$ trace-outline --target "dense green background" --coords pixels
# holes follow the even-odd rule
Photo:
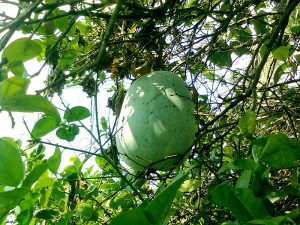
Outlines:
[[[7,119],[14,123],[15,112],[38,114],[33,127],[24,122],[29,142],[20,142],[17,136],[0,138],[0,224],[116,224],[120,225],[161,224],[202,224],[245,225],[256,224],[269,225],[300,224],[299,204],[300,200],[299,169],[300,148],[299,139],[300,88],[299,63],[300,6],[298,0],[271,0],[267,1],[247,0],[151,0],[81,1],[37,0],[7,1],[3,0],[0,4],[6,3],[6,7],[16,8],[17,17],[0,13],[0,49],[1,53],[0,74],[0,106],[2,111],[10,112]],[[187,83],[195,104],[195,116],[198,126],[194,144],[182,164],[171,170],[163,172],[147,169],[137,172],[121,166],[115,143],[116,123],[125,90],[131,82],[149,72],[157,70],[166,70],[179,74]],[[81,105],[69,106],[71,101],[63,101],[63,107],[54,106],[52,99],[63,94],[66,88],[80,86],[92,103],[90,109]],[[32,59],[40,61],[41,69],[48,66],[49,72],[44,87],[37,87],[36,94],[28,94],[28,87],[31,80],[42,75],[38,72],[33,72],[26,62]],[[107,105],[98,106],[104,95],[103,85],[107,85],[111,96],[107,102],[109,112],[107,117],[100,116],[99,110]],[[88,149],[69,147],[69,142],[75,146],[82,132],[87,132],[91,145]],[[68,165],[63,164],[62,151],[68,149],[77,152],[81,157],[72,157]],[[86,165],[87,161],[94,157],[94,165]],[[49,148],[54,146],[55,150],[49,158]],[[48,139],[55,134],[59,141]],[[21,38],[13,38],[17,32]]]

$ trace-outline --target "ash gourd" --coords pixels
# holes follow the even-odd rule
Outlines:
[[[168,170],[177,165],[187,153],[193,144],[196,127],[193,115],[194,108],[190,93],[182,79],[176,74],[166,71],[156,71],[139,78],[131,85],[126,94],[121,110],[118,123],[118,131],[116,135],[116,140],[118,151],[122,160],[129,166],[135,170],[141,170],[146,168],[150,168],[158,170]]]

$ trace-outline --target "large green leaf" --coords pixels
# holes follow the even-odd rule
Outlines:
[[[52,173],[56,174],[59,168],[61,161],[61,154],[62,156],[60,149],[57,147],[56,146],[54,154],[50,157],[49,156],[48,163],[49,169]]]
[[[272,52],[273,58],[277,60],[286,61],[289,55],[289,48],[286,46],[280,46],[280,47],[276,49],[273,51]]]
[[[31,187],[42,175],[48,168],[48,163],[42,163],[34,167],[32,171],[26,176],[23,182],[22,187],[26,187],[31,188]]]
[[[2,220],[2,218],[6,216],[7,213],[12,209],[17,206],[22,199],[29,191],[29,189],[27,188],[18,188],[13,190],[2,192],[0,192],[0,220]]]
[[[26,195],[26,199],[24,199],[20,202],[19,206],[19,210],[17,214],[17,217],[18,225],[26,225],[30,224],[30,222],[32,218],[34,210],[34,201],[30,195]]]
[[[231,52],[225,51],[226,52],[217,51],[219,52],[214,52],[209,55],[209,60],[214,64],[219,67],[230,67],[232,65]]]
[[[59,122],[56,117],[50,116],[44,116],[36,122],[32,130],[31,134],[33,138],[38,139],[54,130],[55,129],[59,126]]]
[[[289,224],[291,223],[286,223],[288,220],[286,216],[277,216],[279,217],[274,217],[263,219],[257,219],[250,222],[249,223],[249,224],[264,225],[284,225]],[[289,222],[291,222],[290,219]]]
[[[255,169],[255,168],[257,165],[255,161],[248,159],[237,159],[223,166],[219,169],[218,173],[221,173],[227,170],[231,170],[244,169],[248,170]]]
[[[82,120],[90,116],[90,111],[86,108],[82,106],[76,106],[72,108],[65,111],[64,115],[64,119],[65,119],[69,122],[78,121]]]
[[[79,133],[79,129],[77,125],[75,124],[71,124],[69,125],[60,127],[56,132],[56,135],[61,139],[66,140],[70,142],[74,140],[75,138]]]
[[[213,201],[217,204],[221,206],[229,208],[234,215],[240,222],[245,223],[255,219],[263,219],[269,215],[263,203],[262,199],[256,198],[251,189],[245,188],[232,188],[228,181],[223,183],[213,188],[212,193]]]
[[[23,94],[25,95],[20,95],[8,97],[3,101],[1,106],[3,110],[15,112],[44,112],[46,115],[55,117],[56,118],[60,121],[60,117],[58,112],[54,105],[46,98],[42,96],[38,95],[27,95]]]
[[[2,59],[6,58],[7,61],[8,59],[8,63],[10,63],[18,61],[24,62],[33,58],[39,54],[42,50],[41,46],[36,42],[35,41],[30,39],[30,38],[23,37],[16,40],[9,44],[4,50],[2,55]]]
[[[242,116],[239,121],[239,127],[241,134],[245,136],[246,137],[250,137],[255,132],[256,126],[256,116],[255,112],[251,111],[246,111]]]
[[[151,221],[154,221],[154,224],[167,224],[168,219],[170,215],[169,212],[173,201],[175,197],[177,192],[184,180],[187,174],[188,173],[181,172],[172,182],[172,183],[167,186],[164,190],[157,195],[153,201],[151,201],[147,208],[150,218],[151,216]]]
[[[286,168],[294,166],[295,162],[299,157],[300,153],[300,147],[299,143],[293,140],[289,139],[287,135],[282,133],[278,133],[280,134],[274,134],[269,136],[267,143],[262,152],[260,157],[260,161],[264,162],[275,168]]]
[[[188,173],[189,172],[181,172],[165,189],[160,192],[148,206],[144,208],[141,206],[130,211],[122,213],[111,221],[110,225],[125,225],[129,224],[134,225],[141,225],[139,224],[148,225],[166,225],[168,221],[170,214],[170,209],[177,192],[184,180]]]
[[[21,61],[15,61],[11,63],[9,63],[7,67],[9,71],[11,71],[14,75],[22,77],[22,76],[26,75],[26,70],[23,62]]]
[[[4,80],[0,83],[0,105],[5,98],[18,95],[24,95],[26,92],[27,91],[30,80],[20,77],[15,76]]]
[[[153,222],[149,220],[147,210],[143,208],[136,208],[130,211],[121,213],[120,215],[113,219],[111,223],[109,225],[151,225],[160,225]]]
[[[23,178],[24,174],[24,168],[19,150],[14,146],[7,141],[1,138],[0,141],[0,184],[6,186],[16,186],[20,183]]]
[[[289,63],[287,62],[285,63],[284,63],[277,68],[274,74],[274,78],[273,79],[275,84],[277,84],[281,77],[282,76],[289,65]]]

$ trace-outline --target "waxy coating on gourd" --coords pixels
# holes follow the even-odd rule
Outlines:
[[[122,160],[133,169],[140,170],[147,168],[151,168],[161,170],[168,170],[177,164],[187,152],[193,144],[195,132],[194,109],[190,93],[182,79],[177,75],[173,73],[165,71],[157,71],[141,77],[132,83],[126,94],[122,107],[118,123],[118,130],[116,136],[116,140],[118,151]]]

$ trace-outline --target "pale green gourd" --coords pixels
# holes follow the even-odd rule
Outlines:
[[[196,126],[193,115],[194,109],[190,93],[184,82],[180,77],[173,73],[165,71],[157,71],[141,77],[134,82],[127,91],[122,107],[118,123],[118,130],[116,136],[117,147],[121,158],[127,165],[136,170],[141,170],[145,168],[151,168],[161,170],[168,170],[177,164],[187,153],[193,144]]]

